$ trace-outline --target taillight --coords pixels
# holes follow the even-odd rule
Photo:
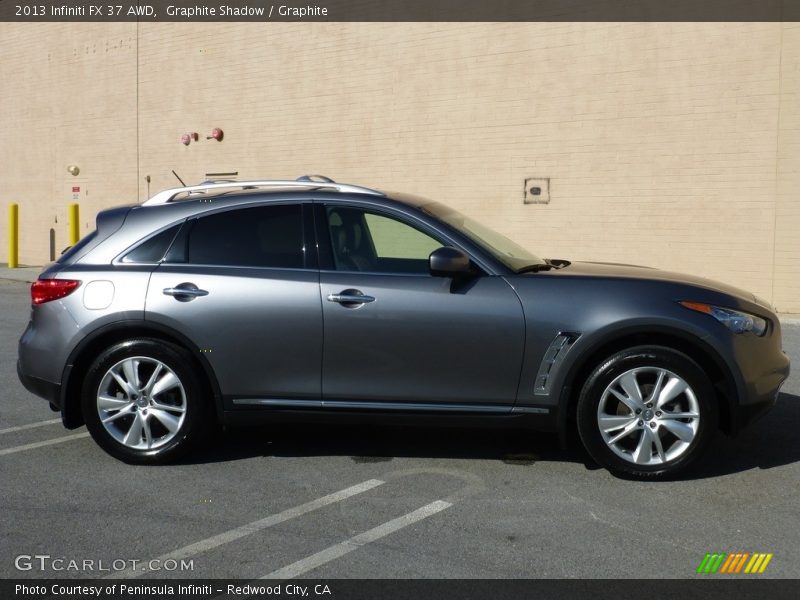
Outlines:
[[[79,280],[57,279],[35,280],[31,286],[31,297],[33,304],[40,304],[66,297],[74,291],[81,283]]]

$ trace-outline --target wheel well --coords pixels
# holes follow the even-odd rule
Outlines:
[[[72,367],[66,374],[66,378],[62,400],[64,408],[65,425],[70,428],[76,428],[84,424],[81,406],[81,389],[87,372],[93,361],[103,350],[116,343],[129,339],[140,337],[155,339],[171,343],[189,351],[197,371],[213,396],[216,411],[219,416],[219,390],[215,379],[208,366],[204,364],[196,353],[191,351],[189,344],[178,336],[162,330],[140,325],[128,325],[107,331],[91,339],[79,348],[76,357],[71,361]]]
[[[641,332],[624,336],[597,347],[573,366],[567,380],[568,384],[564,388],[567,398],[566,420],[569,425],[574,425],[578,400],[583,383],[592,371],[601,361],[626,348],[642,345],[656,345],[671,348],[687,355],[699,365],[708,376],[715,391],[719,411],[720,427],[727,435],[732,432],[731,400],[735,394],[735,387],[731,376],[721,364],[721,359],[715,357],[712,350],[682,336],[666,333]]]

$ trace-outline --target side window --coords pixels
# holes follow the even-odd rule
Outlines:
[[[336,270],[387,273],[408,273],[425,274],[429,273],[428,257],[432,251],[444,244],[409,224],[391,217],[352,208],[328,207],[328,223]]]
[[[297,204],[268,206],[235,209],[198,218],[191,229],[188,242],[188,262],[196,264],[284,268],[304,268],[304,245],[301,206]]]
[[[125,255],[122,261],[126,263],[157,263],[161,261],[174,238],[181,224],[169,228],[157,234],[144,242]]]

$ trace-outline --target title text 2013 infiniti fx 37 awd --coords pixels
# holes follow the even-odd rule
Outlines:
[[[717,428],[732,434],[772,406],[790,369],[782,349],[779,322],[769,304],[744,291],[696,277],[629,265],[543,260],[477,222],[435,201],[333,182],[325,177],[303,177],[296,181],[215,182],[161,192],[142,204],[106,210],[98,215],[96,229],[46,269],[32,286],[32,317],[19,343],[18,375],[28,390],[50,401],[69,429],[85,424],[101,448],[126,462],[162,462],[189,450],[212,421],[232,424],[264,419],[382,416],[397,420],[410,417],[443,424],[500,423],[561,432],[575,426],[590,456],[616,474],[644,477],[674,474],[696,460]]]

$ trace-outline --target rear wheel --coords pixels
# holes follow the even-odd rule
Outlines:
[[[158,463],[174,459],[188,450],[191,444],[197,441],[208,424],[209,416],[202,386],[194,372],[191,358],[184,349],[166,342],[150,339],[137,339],[119,343],[107,349],[97,358],[88,371],[82,394],[82,408],[87,427],[95,441],[112,456],[131,463]]]
[[[710,382],[700,367],[688,356],[666,347],[642,346],[621,351],[599,364],[585,381],[578,403],[578,427],[581,439],[590,455],[600,464],[617,474],[642,478],[672,476],[684,469],[701,455],[717,427],[716,399]]]

